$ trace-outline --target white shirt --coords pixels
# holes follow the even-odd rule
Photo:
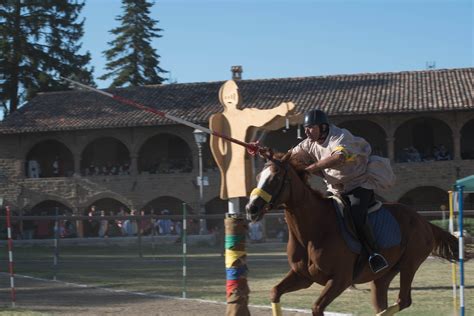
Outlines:
[[[367,167],[371,150],[370,144],[363,138],[352,135],[348,130],[339,128],[331,124],[329,128],[328,136],[323,144],[319,144],[315,141],[312,141],[308,138],[304,140],[291,151],[294,153],[299,153],[303,152],[307,154],[308,163],[311,161],[318,161],[326,158],[336,153],[342,153],[345,157],[345,162],[341,165],[334,168],[329,168],[321,170],[329,191],[338,194],[346,193],[358,187],[373,188],[371,184],[367,183]]]

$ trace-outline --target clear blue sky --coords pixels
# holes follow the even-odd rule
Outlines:
[[[152,18],[159,20],[158,27],[163,29],[163,37],[155,40],[153,44],[159,54],[162,68],[170,71],[171,78],[179,83],[217,81],[231,79],[230,66],[243,65],[243,79],[276,78],[376,72],[389,72],[419,70],[426,69],[426,61],[436,61],[436,68],[473,67],[473,24],[474,17],[472,1],[468,0],[233,0],[156,0],[152,10]],[[120,0],[87,0],[82,14],[86,19],[82,49],[91,51],[96,78],[105,72],[105,61],[102,52],[108,48],[107,42],[113,39],[109,31],[119,24],[114,18],[122,13]],[[97,81],[100,88],[106,88],[110,82]]]

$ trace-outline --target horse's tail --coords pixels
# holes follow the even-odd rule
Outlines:
[[[432,230],[434,238],[434,246],[432,251],[432,255],[445,259],[451,262],[455,262],[459,261],[459,242],[457,238],[448,232],[437,226],[430,223],[430,226]]]

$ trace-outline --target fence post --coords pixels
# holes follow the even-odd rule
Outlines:
[[[60,226],[58,217],[59,215],[59,211],[58,207],[55,208],[55,212],[54,239],[54,244],[53,265],[53,272],[54,270],[53,280],[56,281],[57,279],[59,252],[58,246],[58,242],[60,230]]]
[[[457,185],[458,203],[459,210],[458,217],[459,241],[459,266],[460,284],[459,288],[460,294],[460,315],[463,316],[465,315],[464,288],[464,252],[463,229],[463,193],[464,187],[461,185]]]
[[[14,277],[14,272],[13,251],[13,247],[11,223],[11,214],[10,207],[6,205],[7,227],[8,246],[9,256],[9,272],[10,276],[11,294],[11,303],[13,308],[15,308],[16,296],[15,292]]]
[[[183,218],[182,239],[182,247],[183,253],[182,258],[183,262],[183,266],[182,270],[183,274],[183,284],[182,297],[186,299],[186,285],[187,269],[186,265],[187,245],[187,225],[186,220],[187,214],[186,203],[183,203]]]

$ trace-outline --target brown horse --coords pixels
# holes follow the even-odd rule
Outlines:
[[[271,301],[274,308],[274,315],[282,315],[279,305],[280,297],[286,293],[309,287],[315,282],[325,287],[312,307],[313,315],[323,315],[324,309],[350,285],[371,282],[372,305],[378,315],[391,315],[411,305],[411,285],[417,269],[430,254],[453,262],[458,260],[458,239],[447,232],[431,224],[416,212],[401,204],[384,204],[399,224],[401,237],[401,241],[399,245],[384,249],[380,252],[388,261],[390,267],[374,275],[364,259],[365,264],[358,273],[354,274],[359,255],[350,250],[343,238],[337,220],[335,208],[332,201],[310,187],[307,181],[309,174],[303,170],[305,166],[287,152],[286,156],[269,154],[269,160],[258,177],[258,186],[252,193],[246,208],[248,218],[253,221],[260,220],[271,206],[284,205],[285,215],[289,230],[289,239],[287,247],[288,262],[291,268],[285,278],[271,290]],[[400,289],[397,302],[388,308],[387,293],[390,283],[399,272],[400,274]]]

